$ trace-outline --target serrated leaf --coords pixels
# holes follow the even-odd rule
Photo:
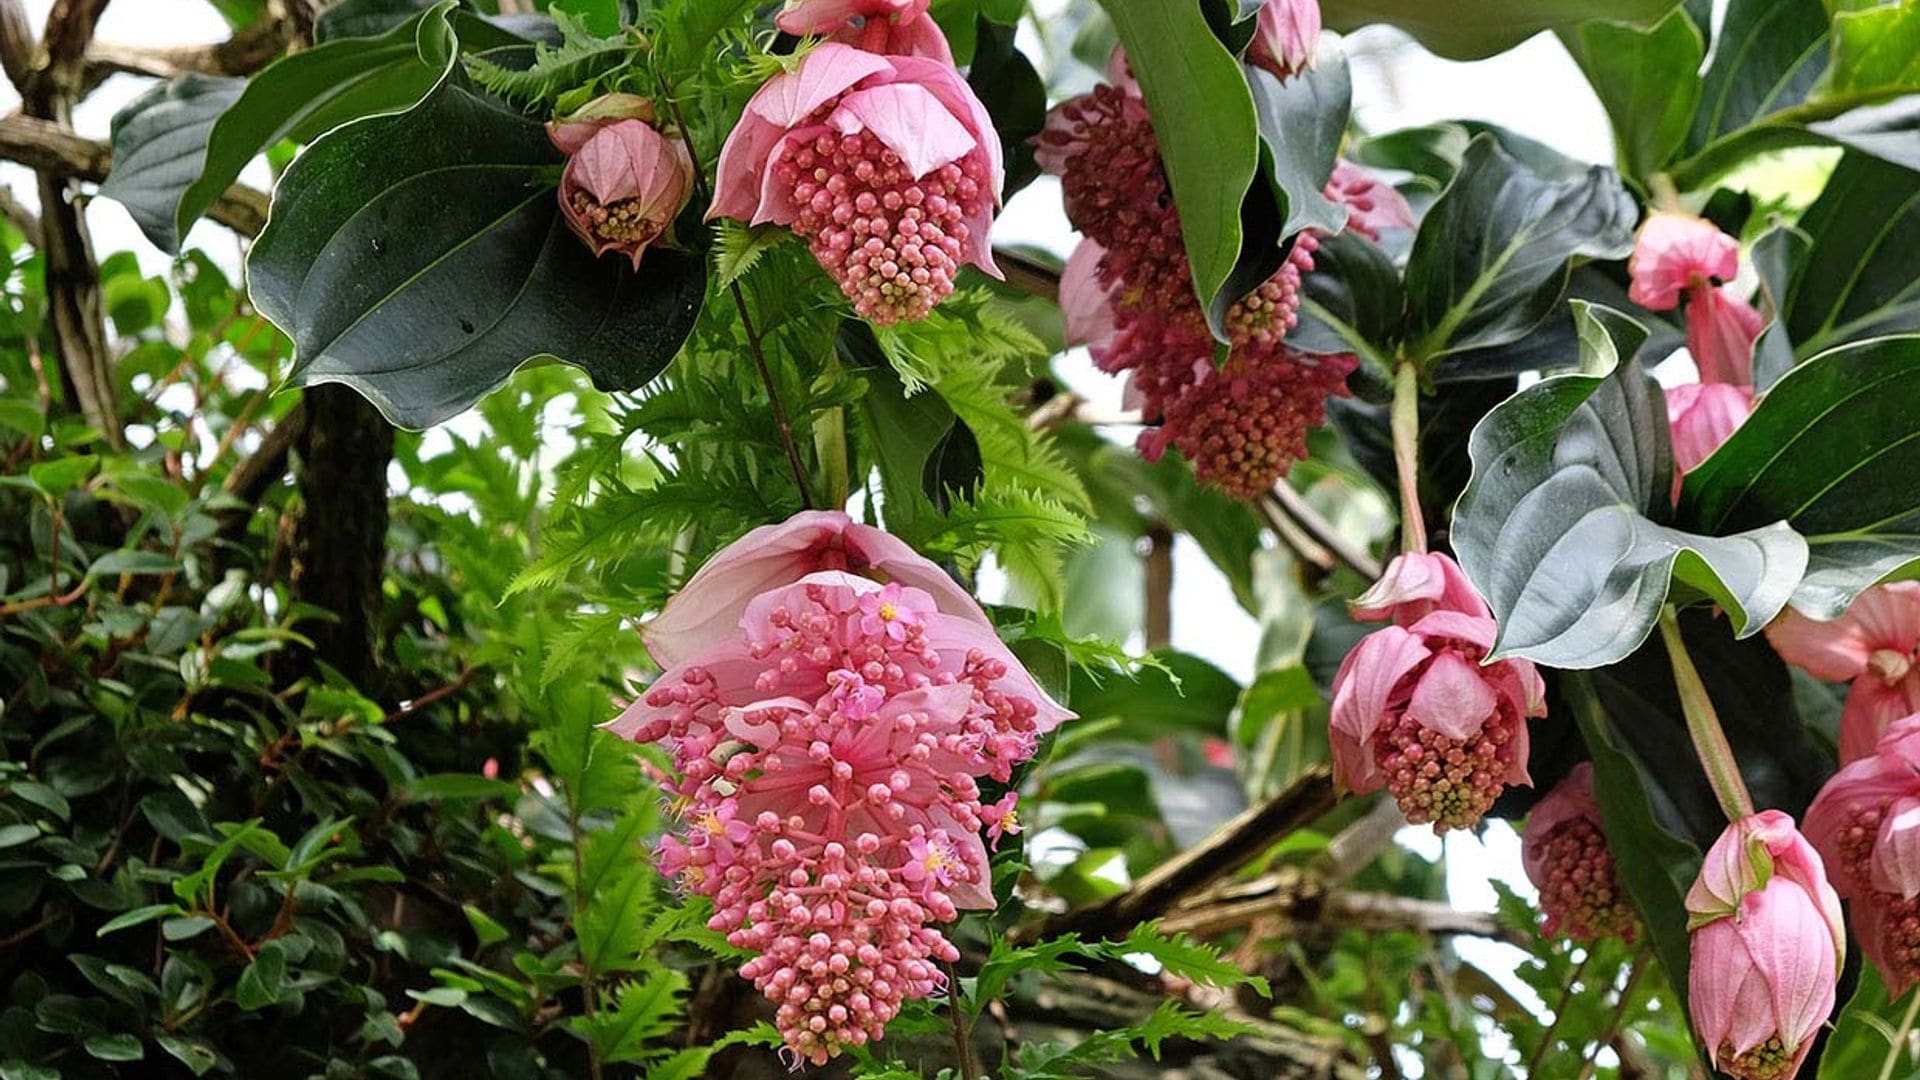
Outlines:
[[[1606,376],[1555,376],[1522,391],[1492,411],[1475,429],[1469,446],[1475,472],[1454,516],[1452,539],[1461,565],[1489,602],[1500,628],[1493,655],[1524,657],[1552,667],[1583,669],[1614,663],[1632,653],[1649,635],[1676,582],[1720,604],[1739,636],[1755,634],[1784,607],[1806,568],[1807,543],[1782,521],[1730,536],[1692,534],[1666,525],[1672,461],[1664,399],[1635,359]]]
[[[1716,453],[1686,478],[1681,512],[1683,519],[1712,532],[1748,528],[1760,520],[1783,520],[1808,539],[1809,569],[1793,596],[1794,607],[1816,619],[1837,618],[1859,592],[1888,576],[1901,576],[1920,567],[1920,489],[1912,480],[1920,466],[1920,336],[1900,336],[1843,346],[1803,363],[1773,385],[1754,412]]]
[[[651,249],[637,274],[622,258],[597,259],[567,230],[552,191],[561,159],[539,124],[479,94],[452,76],[408,112],[351,123],[314,144],[289,168],[276,189],[277,205],[300,205],[299,214],[275,214],[247,258],[255,305],[293,338],[297,355],[292,380],[303,385],[342,381],[364,394],[396,425],[420,427],[447,419],[491,391],[528,359],[549,355],[585,369],[600,390],[634,390],[658,374],[690,333],[704,293],[705,261],[692,253]]]
[[[1596,166],[1581,169],[1568,162],[1557,175],[1548,175],[1510,152],[1493,134],[1481,134],[1469,146],[1459,172],[1423,220],[1410,256],[1405,281],[1412,354],[1423,359],[1518,340],[1546,317],[1565,290],[1573,257],[1618,258],[1629,252],[1639,209],[1612,170]]]
[[[639,979],[630,981],[619,990],[613,1008],[601,1010],[597,1015],[573,1020],[574,1028],[598,1049],[603,1060],[610,1062],[640,1061],[651,1048],[647,1044],[672,1032],[680,1024],[681,996],[688,988],[688,977],[682,972],[662,969],[651,972]]]

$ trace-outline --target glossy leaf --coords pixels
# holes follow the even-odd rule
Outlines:
[[[1426,0],[1321,0],[1323,16],[1329,26],[1344,31],[1377,22],[1389,23],[1409,33],[1428,49],[1450,59],[1462,60],[1483,58],[1512,47],[1541,31],[1565,27],[1591,19],[1609,19],[1640,25],[1654,24],[1675,6],[1675,0],[1458,0],[1444,4]]]
[[[1920,0],[1894,0],[1885,3],[1834,12],[1832,23],[1832,63],[1827,92],[1837,95],[1904,89],[1920,89]]]
[[[1553,667],[1583,669],[1607,665],[1628,656],[1645,640],[1678,581],[1684,595],[1704,596],[1719,604],[1740,636],[1755,634],[1783,608],[1806,567],[1807,543],[1781,522],[1729,536],[1691,534],[1666,525],[1672,463],[1664,401],[1637,361],[1628,358],[1607,376],[1561,375],[1527,388],[1491,412],[1474,431],[1470,447],[1475,472],[1454,516],[1452,539],[1461,564],[1488,601],[1501,626],[1494,656],[1522,656]],[[1637,341],[1618,352],[1629,356]]]
[[[1294,347],[1317,353],[1357,352],[1370,355],[1385,365],[1401,335],[1405,300],[1400,274],[1389,256],[1372,242],[1350,231],[1323,238],[1315,255],[1314,269],[1302,278],[1299,323],[1287,338]]]
[[[1888,575],[1902,575],[1920,566],[1920,489],[1912,480],[1920,470],[1920,336],[1884,338],[1839,348],[1800,365],[1773,386],[1754,413],[1714,455],[1687,477],[1680,513],[1685,521],[1709,531],[1749,528],[1762,521],[1784,520],[1806,537],[1812,551],[1807,575],[1794,594],[1794,607],[1815,618],[1836,618],[1858,593]]]
[[[1856,990],[1840,1011],[1831,1034],[1818,1062],[1817,1080],[1852,1080],[1857,1077],[1888,1077],[1909,1080],[1919,1071],[1907,1047],[1897,1046],[1891,1036],[1898,1031],[1912,991],[1895,1001],[1889,1001],[1887,989],[1873,965],[1861,964]],[[1907,1069],[1899,1072],[1897,1065],[1901,1056],[1907,1057]]]
[[[1102,0],[1116,27],[1149,110],[1180,219],[1196,293],[1210,312],[1242,253],[1241,203],[1255,178],[1259,157],[1259,137],[1253,98],[1236,58],[1213,35],[1199,4],[1146,0]],[[1223,328],[1215,324],[1214,332],[1224,340]]]
[[[249,161],[283,139],[307,142],[348,121],[407,108],[420,100],[451,67],[457,46],[449,17],[453,0],[445,0],[378,37],[342,39],[289,55],[248,80],[191,75],[153,88],[115,115],[112,136],[114,167],[100,193],[125,204],[149,239],[164,250],[176,253],[188,229],[238,177]]]
[[[1803,102],[1814,89],[1828,62],[1828,13],[1820,0],[1732,0],[1714,45],[1713,58],[1705,74],[1700,100],[1686,147],[1694,153],[1760,118]]]
[[[1320,41],[1313,68],[1283,81],[1263,69],[1248,65],[1246,71],[1259,123],[1263,163],[1283,212],[1280,234],[1289,237],[1303,228],[1313,227],[1329,233],[1339,232],[1346,223],[1346,209],[1323,196],[1323,190],[1337,159],[1351,114],[1351,82],[1344,47],[1336,35],[1325,35]]]
[[[1683,9],[1677,8],[1653,28],[1644,30],[1612,22],[1592,21],[1562,32],[1561,38],[1599,96],[1611,122],[1618,164],[1628,175],[1644,179],[1665,165],[1686,139],[1702,87],[1698,70],[1705,55],[1705,36]]]
[[[289,333],[296,347],[296,383],[344,382],[363,393],[395,424],[422,428],[468,408],[529,359],[549,356],[584,368],[600,390],[636,390],[666,366],[690,331],[703,295],[704,259],[656,246],[636,274],[621,258],[595,259],[564,225],[552,192],[560,161],[539,124],[479,94],[453,75],[411,111],[352,124],[323,139],[293,163],[276,189],[276,206],[300,206],[298,214],[275,214],[248,257],[252,294],[259,309]]]
[[[1882,334],[1920,329],[1920,173],[1855,153],[1842,159],[1821,195],[1803,215],[1797,227],[1811,241],[1803,257],[1791,266],[1791,279],[1781,299],[1787,333],[1797,357],[1802,359],[1840,344]]]
[[[1612,170],[1596,166],[1552,176],[1516,157],[1490,134],[1481,134],[1470,144],[1460,171],[1424,219],[1408,262],[1406,285],[1412,355],[1430,358],[1469,348],[1491,346],[1518,339],[1547,316],[1567,285],[1572,257],[1618,258],[1628,254],[1639,209]]]
[[[982,18],[979,22],[977,44],[968,73],[968,82],[991,116],[1002,144],[1007,170],[1002,196],[1003,200],[1029,185],[1039,174],[1031,141],[1045,125],[1048,104],[1046,86],[1030,61],[1014,44],[1014,28]]]

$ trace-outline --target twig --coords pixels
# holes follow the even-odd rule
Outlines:
[[[1329,889],[1343,885],[1357,875],[1392,845],[1394,835],[1408,823],[1395,800],[1383,798],[1364,816],[1346,827],[1329,841],[1327,849],[1327,869],[1321,878]]]
[[[960,982],[958,972],[952,962],[942,960],[942,966],[948,982],[948,1010],[956,1055],[955,1067],[961,1080],[978,1080],[979,1072],[973,1058],[971,1043],[960,992]]]
[[[4,950],[15,946],[31,938],[54,923],[56,919],[56,915],[47,915],[37,922],[5,937],[0,939],[0,950]]]
[[[169,79],[192,73],[220,76],[242,76],[251,74],[275,59],[288,44],[288,28],[281,19],[263,18],[224,41],[207,45],[166,48],[151,48],[119,43],[95,42],[86,50],[82,86],[93,87],[115,73]]]
[[[1620,1027],[1631,1001],[1634,988],[1647,967],[1647,954],[1644,949],[1635,960],[1626,982],[1620,992],[1618,1002],[1605,1033],[1595,1043],[1591,1053],[1583,1054],[1583,1061],[1578,1080],[1590,1080],[1594,1073],[1600,1049],[1610,1044]]]
[[[1330,767],[1321,766],[1307,772],[1269,801],[1246,811],[1221,826],[1213,834],[1140,879],[1131,889],[1097,905],[1049,919],[1034,934],[1020,936],[1028,940],[1070,932],[1099,937],[1126,931],[1140,923],[1168,913],[1181,901],[1219,878],[1242,867],[1288,835],[1330,810],[1336,802]]]
[[[729,288],[739,313],[750,350],[762,382],[768,394],[770,405],[804,508],[811,509],[815,507],[805,466],[797,445],[785,406],[774,381],[766,359],[761,339],[752,320],[740,284],[736,280]]]
[[[1567,1011],[1567,1004],[1593,955],[1589,949],[1569,975],[1556,1006],[1553,1020],[1544,1031],[1540,1042],[1529,1057],[1526,1067],[1526,1075],[1531,1078],[1537,1076],[1539,1067],[1550,1048],[1561,1022]]]
[[[1051,301],[1059,301],[1061,273],[1048,266],[1023,254],[1002,248],[996,248],[993,253],[994,260],[1005,275],[1007,284],[1030,295]]]
[[[52,172],[91,183],[101,183],[109,175],[112,154],[107,144],[74,134],[57,123],[22,115],[0,116],[0,158],[43,172]],[[263,192],[241,185],[233,185],[218,198],[208,214],[213,220],[245,236],[256,236],[265,224],[270,198]]]
[[[465,670],[452,682],[424,693],[385,715],[383,723],[391,723],[417,714],[438,702],[456,694],[470,686],[485,671],[485,667],[473,667]]]
[[[1382,572],[1381,564],[1367,552],[1351,543],[1288,483],[1283,480],[1271,491],[1267,500],[1290,519],[1343,564],[1370,582],[1378,579]]]
[[[1174,532],[1164,522],[1154,522],[1147,530],[1148,549],[1144,559],[1144,612],[1144,644],[1148,650],[1157,650],[1170,644],[1172,639],[1172,599],[1174,584],[1173,548],[1175,540]]]

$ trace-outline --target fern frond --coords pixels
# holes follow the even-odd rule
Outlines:
[[[553,14],[563,33],[563,42],[558,48],[536,43],[532,64],[524,69],[508,67],[476,54],[463,57],[468,75],[487,92],[523,107],[552,104],[562,96],[593,83],[630,64],[637,57],[635,43],[625,37],[601,38],[589,34],[578,21],[557,10]]]

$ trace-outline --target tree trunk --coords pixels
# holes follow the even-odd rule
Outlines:
[[[304,390],[305,422],[297,439],[298,483],[304,505],[295,529],[291,578],[295,598],[335,613],[338,622],[306,624],[305,631],[315,644],[311,659],[329,664],[368,692],[378,668],[382,579],[388,522],[387,470],[393,455],[394,431],[377,410],[349,387],[328,384]]]

